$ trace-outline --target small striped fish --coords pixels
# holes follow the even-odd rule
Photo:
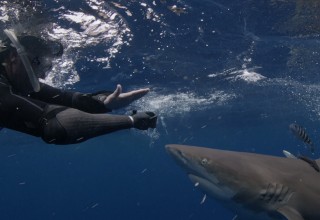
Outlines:
[[[311,140],[306,132],[306,130],[301,126],[295,123],[293,123],[289,125],[289,128],[295,136],[296,136],[300,139],[306,144],[307,144],[311,152],[314,153],[315,151],[315,147]]]

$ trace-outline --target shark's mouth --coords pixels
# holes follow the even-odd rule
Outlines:
[[[203,192],[207,193],[213,197],[217,199],[228,200],[226,199],[231,199],[235,194],[235,192],[233,190],[226,186],[222,184],[215,178],[212,179],[214,180],[210,180],[206,178],[193,174],[188,174],[188,175],[190,179],[195,185],[195,186],[200,188]]]

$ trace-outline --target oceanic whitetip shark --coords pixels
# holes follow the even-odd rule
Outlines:
[[[166,145],[166,150],[186,171],[192,182],[206,194],[220,201],[225,205],[233,210],[238,217],[237,219],[243,219],[247,220],[252,219],[258,220],[265,219],[310,220],[320,220],[320,173],[307,161],[298,159],[272,156],[259,154],[212,149],[194,146],[178,145]],[[316,165],[320,165],[320,160],[315,160]]]

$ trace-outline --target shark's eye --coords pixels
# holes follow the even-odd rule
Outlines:
[[[202,166],[203,165],[207,165],[208,161],[208,159],[207,158],[203,158],[201,161]]]

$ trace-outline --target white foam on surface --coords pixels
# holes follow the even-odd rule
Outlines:
[[[254,67],[256,68],[242,69],[238,70],[234,68],[225,70],[223,72],[219,73],[209,74],[208,76],[209,78],[222,77],[226,79],[226,80],[235,81],[241,80],[250,83],[254,83],[264,79],[266,79],[266,77],[256,72],[256,69],[259,67]]]
[[[112,60],[124,45],[128,45],[132,37],[131,31],[124,19],[103,0],[87,0],[82,2],[88,6],[91,10],[82,10],[80,6],[78,11],[65,9],[63,2],[56,1],[59,5],[55,8],[49,9],[56,15],[56,19],[41,26],[35,32],[43,38],[60,41],[64,46],[64,54],[62,58],[54,61],[55,65],[44,81],[44,82],[57,87],[65,87],[78,82],[80,78],[75,65],[78,59],[86,57],[90,62],[95,62],[103,68],[108,68]],[[19,20],[19,16],[22,10],[18,5],[10,7],[8,1],[2,1],[0,8],[0,14],[1,22],[6,26],[14,19]],[[89,54],[84,55],[79,53],[96,46],[103,48],[104,53],[95,54],[90,56]],[[25,14],[29,13],[32,18],[32,12],[24,12]]]
[[[220,106],[237,97],[235,94],[229,94],[223,91],[210,91],[206,96],[201,95],[201,96],[193,92],[177,92],[170,94],[160,94],[156,92],[151,92],[146,96],[140,100],[136,101],[136,105],[140,108],[146,110],[151,110],[156,112],[160,115],[171,116],[180,115],[186,113],[212,108],[215,106]]]
[[[124,40],[131,37],[131,31],[126,24],[122,17],[110,8],[106,9],[106,5],[104,1],[96,0],[91,0],[86,2],[95,13],[90,14],[87,12],[66,10],[60,11],[60,15],[59,19],[72,24],[76,24],[80,26],[80,30],[73,28],[69,28],[67,29],[57,24],[54,27],[49,35],[51,38],[62,41],[64,45],[67,45],[66,51],[67,55],[62,59],[58,63],[59,67],[57,67],[50,73],[46,79],[46,82],[60,87],[75,83],[80,80],[78,72],[73,68],[80,50],[87,48],[93,47],[98,45],[104,47],[105,53],[103,54],[96,54],[92,57],[87,56],[87,60],[99,63],[103,65],[103,68],[109,68],[111,61],[121,49],[123,45],[129,45],[129,40]],[[66,78],[64,74],[68,74],[67,80],[61,81]],[[63,76],[56,76],[62,74]]]

